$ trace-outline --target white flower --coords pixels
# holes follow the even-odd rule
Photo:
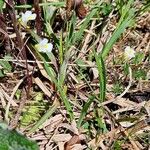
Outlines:
[[[48,39],[45,38],[42,40],[37,44],[35,46],[38,51],[41,52],[45,53],[50,52],[52,51],[53,45],[50,43],[48,43]]]
[[[35,20],[36,16],[36,15],[34,12],[33,15],[31,11],[26,11],[25,13],[21,13],[22,16],[21,17],[19,20],[20,21],[22,25],[26,27],[27,26],[27,22],[30,20]]]
[[[125,49],[124,55],[126,60],[129,60],[135,57],[135,51],[129,46],[128,45]]]

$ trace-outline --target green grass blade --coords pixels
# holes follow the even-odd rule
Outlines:
[[[107,42],[102,51],[102,57],[105,59],[111,49],[113,45],[119,38],[124,31],[130,24],[132,21],[132,19],[130,18],[128,18],[124,20],[120,26],[116,29],[108,42],[108,44]]]
[[[88,24],[93,16],[96,14],[98,9],[96,7],[95,10],[94,8],[88,16],[87,16],[84,22],[81,26],[78,32],[75,33],[74,36],[72,43],[73,44],[77,43],[76,42],[76,41],[80,41],[83,35],[84,31],[84,29],[86,29]]]
[[[92,98],[89,98],[88,102],[86,102],[86,103],[83,107],[78,121],[77,123],[77,127],[80,128],[81,125],[85,116],[87,113],[88,109],[93,101],[94,100],[94,96],[90,97]]]
[[[54,78],[53,73],[49,67],[49,66],[44,59],[44,63],[45,69],[50,77],[51,77],[52,81],[56,84],[55,85],[57,88],[59,92],[61,98],[64,103],[65,106],[70,116],[70,119],[73,120],[74,118],[73,111],[68,99],[65,92],[64,87],[63,89],[62,84],[58,83],[60,82],[58,81]]]
[[[99,74],[99,78],[100,90],[100,100],[102,103],[105,99],[106,91],[106,74],[104,62],[102,56],[103,55],[99,55],[95,54],[96,63],[98,70]]]
[[[65,79],[66,77],[67,64],[65,60],[61,66],[59,75],[58,80],[59,85],[62,87]]]
[[[67,22],[68,28],[68,35],[66,39],[66,45],[67,45],[66,49],[67,51],[68,47],[72,46],[72,42],[74,37],[75,30],[75,26],[76,24],[77,18],[74,12],[71,19],[71,20],[69,24]]]
[[[74,120],[74,116],[72,108],[68,98],[67,98],[65,89],[62,87],[59,86],[57,87],[60,94],[60,96],[65,106],[72,122],[73,118]]]
[[[47,3],[39,3],[39,6],[52,6],[50,5],[60,7],[64,7],[65,3],[66,2],[51,2]],[[16,9],[29,8],[33,8],[33,5],[16,5],[15,7]]]
[[[60,45],[60,41],[53,32],[52,28],[50,24],[51,23],[46,22],[45,25],[47,33],[49,36],[50,37],[54,40],[54,42],[58,49],[59,49]]]
[[[126,18],[124,14],[123,15],[124,20],[123,18],[122,20],[122,16],[120,19],[115,31],[113,33],[110,39],[105,45],[102,51],[102,56],[105,61],[105,59],[106,57],[114,44],[119,38],[123,32],[124,32],[126,28],[130,26],[133,21],[133,20],[135,16],[135,10],[131,8],[128,10],[128,17],[126,14]],[[129,8],[129,6],[127,5],[128,7],[126,8]],[[133,1],[131,0],[128,2]]]
[[[59,44],[60,42],[59,49],[58,48],[59,51],[59,58],[60,66],[63,62],[63,36],[61,32],[60,39]]]
[[[108,131],[106,125],[107,124],[103,121],[102,117],[103,119],[104,112],[103,108],[98,108],[94,110],[94,116],[96,119],[98,127],[99,126],[98,130],[97,130],[99,134],[106,133]]]
[[[45,60],[44,59],[44,64],[45,70],[46,70],[48,74],[51,79],[51,83],[52,82],[56,83],[54,84],[57,85],[56,74],[52,67],[48,64],[47,64]]]
[[[59,76],[58,81],[59,79],[59,83],[62,87],[64,82],[64,81],[66,77],[66,73],[69,59],[70,59],[71,55],[71,51],[67,51],[65,54],[64,58],[65,58],[63,61],[63,62],[60,68]]]

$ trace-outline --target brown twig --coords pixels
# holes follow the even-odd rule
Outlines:
[[[4,46],[5,48],[7,53],[10,53],[11,51],[10,43],[8,33],[7,35],[7,31],[6,27],[8,26],[6,26],[4,14],[1,12],[0,13],[0,31],[3,35],[2,37],[1,35],[3,42],[4,40]]]
[[[34,4],[35,12],[37,16],[36,17],[36,22],[35,26],[36,24],[37,33],[40,37],[41,35],[42,28],[41,19],[41,9],[39,5],[39,0],[34,0]]]
[[[20,29],[18,28],[16,16],[14,6],[14,4],[12,0],[8,0],[8,3],[7,1],[6,6],[7,8],[12,21],[13,25],[16,35],[17,41],[17,45],[16,43],[17,47],[21,50],[22,49],[24,50],[23,46],[22,48],[23,45],[23,41],[21,36]],[[21,57],[24,58],[25,58],[22,52],[21,55],[22,53]]]
[[[15,128],[17,125],[17,123],[19,119],[20,113],[21,115],[22,108],[23,108],[25,104],[27,99],[29,99],[30,94],[29,96],[29,94],[31,85],[32,85],[31,76],[29,73],[27,58],[26,54],[26,50],[23,39],[22,40],[21,32],[17,23],[17,20],[15,12],[14,3],[12,0],[8,0],[8,2],[6,2],[6,5],[8,9],[8,11],[10,15],[13,25],[14,29],[16,34],[17,42],[16,44],[21,52],[21,57],[27,61],[25,61],[26,69],[26,77],[28,85],[27,90],[26,88],[27,97],[25,98],[21,101],[20,102],[19,108],[17,112],[17,115],[15,117],[15,124],[11,119],[11,124],[10,122],[11,127]]]

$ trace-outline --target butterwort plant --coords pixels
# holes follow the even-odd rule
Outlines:
[[[53,47],[52,43],[48,43],[48,39],[44,38],[45,39],[41,39],[38,44],[35,45],[35,48],[40,52],[46,53],[50,53],[52,51]]]
[[[36,49],[40,52],[46,53],[50,53],[52,51],[53,45],[50,43],[48,43],[48,39],[44,38],[45,39],[40,39],[39,41],[35,46]],[[21,18],[20,16],[19,21],[21,24],[22,25],[27,28],[29,27],[27,25],[28,21],[37,19],[36,18],[36,14],[34,13],[31,12],[33,11],[26,11],[25,13],[21,13]],[[36,34],[34,33],[30,30],[31,34],[32,32],[34,36]]]
[[[125,73],[128,74],[129,72],[130,76],[131,78],[132,76],[132,72],[129,62],[132,58],[134,58],[136,53],[134,49],[129,46],[126,46],[124,50],[124,57],[125,61],[124,68]]]
[[[29,27],[27,25],[28,21],[33,20],[37,19],[36,18],[36,14],[34,13],[31,12],[33,11],[26,11],[25,13],[21,13],[21,18],[20,16],[19,21],[21,24],[22,25],[25,27]]]
[[[134,49],[133,50],[130,46],[126,46],[124,53],[125,60],[129,60],[135,57],[135,53],[136,53]]]

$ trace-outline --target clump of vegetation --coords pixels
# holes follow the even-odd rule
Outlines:
[[[0,78],[1,82],[0,87],[0,119],[6,122],[12,129],[16,128],[29,137],[36,139],[41,149],[62,149],[62,147],[67,150],[73,149],[113,149],[117,150],[124,149],[148,149],[150,142],[147,137],[147,132],[149,132],[149,119],[150,113],[149,109],[150,97],[150,64],[149,42],[150,5],[149,1],[130,0],[100,1],[82,1],[78,0],[54,1],[45,0],[32,2],[27,0],[8,1],[0,0],[0,69]],[[11,139],[15,136],[22,136],[15,132],[11,135]],[[6,139],[7,135],[1,135]],[[2,149],[12,149],[7,147]],[[29,150],[35,148],[25,148]]]

